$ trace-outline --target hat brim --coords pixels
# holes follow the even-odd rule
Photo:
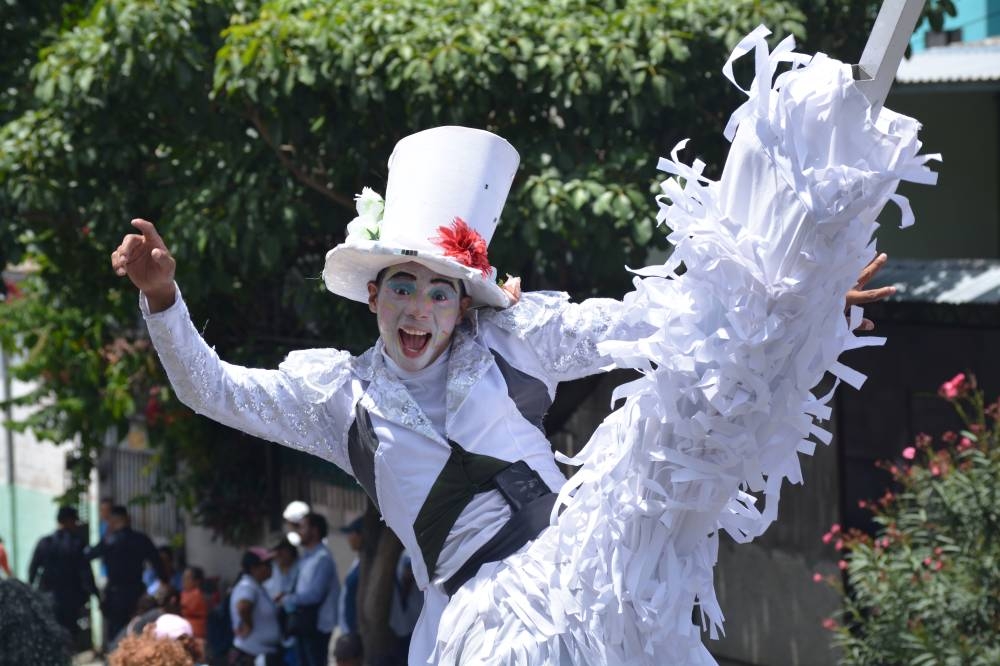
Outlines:
[[[390,266],[410,262],[416,262],[444,276],[461,279],[472,302],[472,308],[485,306],[505,308],[510,304],[508,296],[496,283],[492,274],[488,278],[478,269],[466,266],[446,257],[386,245],[376,241],[360,241],[338,245],[327,253],[323,275],[326,288],[333,293],[363,303],[369,302],[367,284],[375,280],[381,270]]]

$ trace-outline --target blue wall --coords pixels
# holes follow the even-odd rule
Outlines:
[[[944,26],[946,30],[961,28],[963,33],[963,41],[970,42],[982,40],[990,36],[1000,35],[1000,0],[954,0],[957,11],[956,17],[946,17]],[[912,49],[915,53],[924,49],[924,35],[928,29],[925,23],[915,32],[911,42]]]

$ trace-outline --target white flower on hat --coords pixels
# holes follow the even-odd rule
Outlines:
[[[379,240],[380,230],[385,204],[383,198],[369,187],[364,187],[361,194],[355,196],[356,207],[358,214],[347,226],[347,241],[366,241]]]

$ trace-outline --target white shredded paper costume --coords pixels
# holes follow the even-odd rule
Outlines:
[[[442,616],[436,654],[438,664],[715,664],[700,638],[702,628],[715,638],[724,622],[712,582],[720,529],[741,543],[754,539],[776,519],[782,481],[802,482],[797,453],[812,454],[815,439],[828,444],[831,435],[815,422],[830,417],[829,396],[815,397],[811,392],[827,371],[858,389],[865,377],[837,361],[842,351],[884,342],[882,338],[854,336],[861,309],[843,315],[844,296],[875,253],[872,239],[878,214],[890,199],[901,207],[905,226],[913,221],[905,199],[893,193],[901,180],[932,184],[936,176],[924,165],[932,156],[919,156],[918,122],[884,109],[873,122],[866,100],[853,84],[850,67],[820,54],[811,58],[795,54],[790,37],[768,53],[762,26],[742,41],[723,70],[732,81],[732,60],[753,50],[757,76],[725,132],[733,144],[720,182],[702,177],[703,163],[680,164],[676,151],[658,167],[685,180],[665,180],[658,220],[669,228],[674,251],[666,264],[639,270],[634,291],[626,295],[624,322],[649,324],[656,332],[639,340],[604,341],[600,347],[619,367],[639,369],[643,377],[617,389],[613,398],[625,402],[607,418],[572,464],[581,467],[560,492],[564,510],[538,539],[505,561],[486,565],[452,599]],[[781,62],[791,62],[792,69],[771,82]],[[766,509],[758,511],[752,492],[763,493]],[[700,628],[691,622],[693,612],[702,619]]]
[[[635,288],[620,301],[599,298],[572,305],[564,295],[529,293],[507,310],[485,310],[455,331],[444,372],[428,367],[443,384],[433,418],[384,358],[381,340],[361,357],[330,349],[294,351],[276,371],[241,368],[222,362],[194,329],[180,295],[173,307],[152,315],[142,301],[150,334],[178,396],[196,411],[248,433],[321,456],[357,477],[412,556],[414,576],[426,597],[411,644],[411,664],[713,664],[700,633],[717,636],[724,620],[712,583],[720,529],[742,543],[760,535],[776,517],[782,481],[802,482],[797,456],[831,437],[816,423],[829,417],[828,399],[810,393],[827,371],[857,388],[865,377],[838,362],[840,352],[883,341],[853,336],[862,311],[843,317],[844,296],[874,254],[875,217],[890,199],[902,206],[905,225],[913,220],[905,201],[893,193],[901,180],[932,183],[913,120],[884,109],[873,122],[867,102],[852,81],[850,67],[819,54],[811,59],[793,53],[790,38],[768,53],[763,27],[742,41],[723,71],[732,80],[732,59],[753,50],[757,76],[725,133],[734,142],[720,182],[702,177],[703,164],[661,159],[660,169],[681,178],[664,181],[659,218],[676,250],[665,264],[636,271]],[[448,600],[441,583],[500,529],[511,513],[493,492],[476,495],[455,523],[435,565],[426,567],[415,523],[456,442],[471,454],[524,461],[561,495],[550,526],[516,554],[486,565]],[[639,370],[640,378],[616,389],[616,408],[574,460],[579,471],[565,484],[532,409],[551,400],[558,383],[615,367]],[[369,418],[375,442],[366,463],[347,443],[362,411]],[[527,387],[542,384],[527,405],[513,394],[514,376]],[[757,510],[753,493],[764,494],[765,510]],[[792,69],[772,81],[780,62]]]

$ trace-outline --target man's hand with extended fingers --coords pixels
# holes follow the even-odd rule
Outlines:
[[[176,263],[155,227],[151,222],[141,219],[134,219],[130,222],[140,233],[126,235],[119,246],[111,255],[112,268],[118,276],[127,276],[146,297],[151,312],[159,312],[168,308],[174,303],[176,296],[176,288],[174,282]]]
[[[865,289],[866,285],[888,261],[886,253],[881,253],[863,270],[855,287],[848,292],[846,299],[846,305],[848,310],[853,306],[880,301],[896,293],[896,289],[893,285],[874,289]],[[874,329],[875,323],[865,317],[857,329],[861,331],[870,331]]]

